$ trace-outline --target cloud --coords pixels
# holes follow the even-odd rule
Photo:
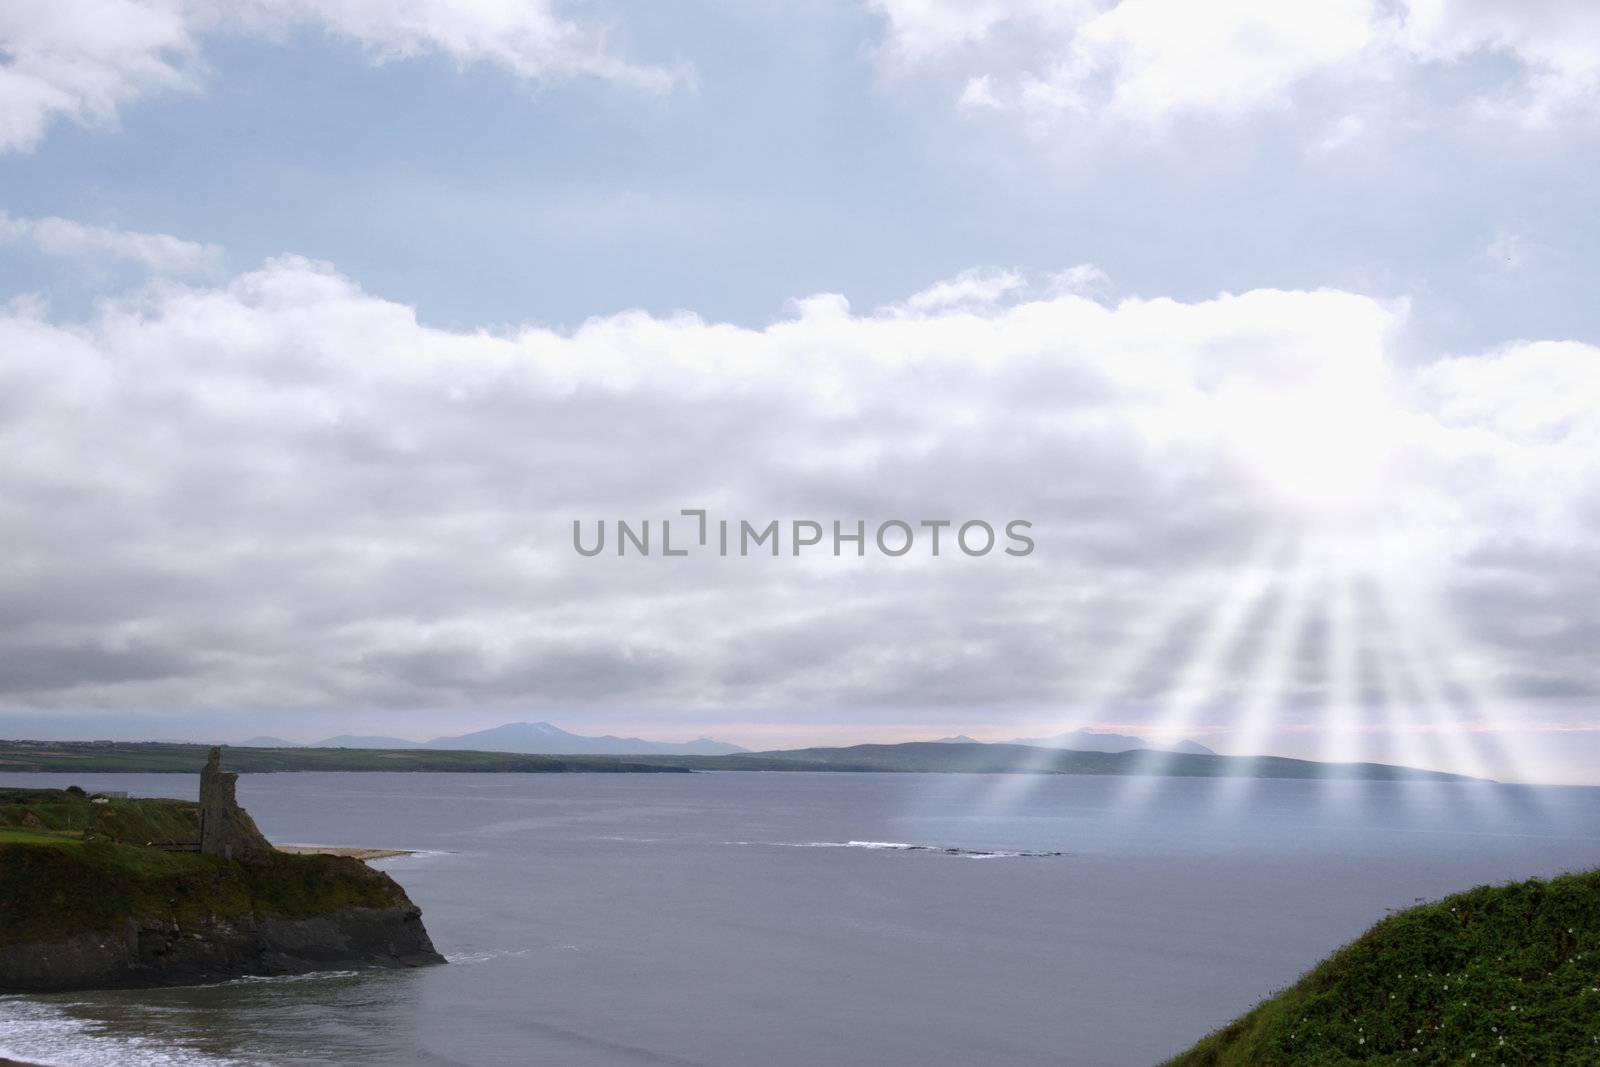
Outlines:
[[[218,0],[54,0],[50,4],[0,4],[0,150],[33,150],[56,119],[99,125],[114,122],[122,108],[155,93],[198,89],[204,81],[203,40],[216,35],[282,36],[305,27],[360,45],[377,61],[439,55],[461,64],[489,63],[527,81],[590,77],[649,92],[666,92],[693,79],[690,68],[635,64],[610,50],[605,25],[564,15],[558,0],[397,0],[383,4],[360,0],[253,0],[248,5]]]
[[[224,251],[218,246],[189,241],[164,234],[151,234],[114,228],[92,226],[56,217],[34,219],[16,218],[0,210],[0,241],[28,241],[45,254],[96,263],[112,260],[129,261],[159,274],[186,274],[220,270]]]
[[[1008,294],[1024,287],[1026,283],[1022,275],[1013,271],[991,268],[974,268],[963,272],[955,278],[942,281],[909,297],[905,302],[907,307],[918,312],[925,312],[961,306],[981,306],[993,304]]]
[[[1283,104],[1287,89],[1307,75],[1354,60],[1372,43],[1374,28],[1367,0],[1338,0],[1310,5],[1287,5],[1266,0],[1239,0],[1219,5],[1194,5],[1155,0],[1126,0],[1081,26],[1074,37],[1072,58],[1052,75],[1024,88],[1025,95],[1070,98],[1090,91],[1095,81],[1105,79],[1106,107],[1114,114],[1150,124],[1186,111],[1229,115]]]
[[[886,23],[881,55],[890,69],[902,74],[918,69],[952,67],[964,73],[960,103],[969,110],[1014,110],[1035,115],[1073,113],[1156,126],[1187,114],[1228,118],[1287,107],[1307,84],[1321,78],[1341,92],[1345,83],[1389,84],[1402,71],[1422,73],[1488,54],[1510,61],[1510,80],[1495,85],[1477,78],[1476,104],[1539,124],[1571,109],[1592,109],[1600,83],[1600,14],[1590,6],[1553,0],[1512,5],[1485,0],[1405,0],[1397,5],[1370,0],[1337,0],[1307,5],[1238,0],[1202,5],[1169,0],[1052,4],[1031,0],[868,0]],[[1343,119],[1332,137],[1346,141],[1353,116]]]
[[[1416,367],[1395,355],[1406,304],[1338,290],[1259,290],[1193,302],[1129,298],[1110,305],[1058,287],[1032,299],[1005,270],[969,272],[877,312],[853,313],[842,296],[815,296],[764,328],[628,311],[571,330],[437,330],[322,264],[285,257],[213,286],[162,282],[101,303],[87,320],[59,322],[24,304],[0,313],[0,497],[0,660],[30,666],[0,673],[0,709],[48,709],[833,709],[927,721],[928,708],[995,717],[1019,708],[1066,718],[1097,706],[1124,723],[1150,719],[1183,681],[1185,652],[1248,574],[1262,574],[1269,590],[1232,646],[1206,721],[1216,725],[1243,698],[1294,560],[1337,561],[1384,594],[1383,615],[1425,620],[1412,672],[1479,677],[1508,704],[1565,708],[1600,693],[1592,619],[1593,574],[1600,573],[1600,350],[1574,342],[1520,344]],[[572,521],[664,519],[697,507],[734,520],[1030,519],[1038,548],[1030,557],[796,557],[582,558],[570,547]],[[1331,698],[1327,641],[1301,642],[1304,666],[1279,695],[1288,718]],[[1309,588],[1330,589],[1335,570],[1316,569]],[[1464,641],[1446,641],[1436,619],[1457,623]]]
[[[1485,52],[1511,60],[1518,68],[1517,76],[1486,103],[1513,114],[1531,124],[1546,124],[1567,111],[1591,112],[1600,97],[1600,11],[1595,5],[1548,0],[1505,5],[1488,0],[1410,0],[1403,32],[1403,46],[1416,60],[1446,64]]]
[[[46,4],[11,4],[0,6],[0,89],[0,150],[30,150],[37,144],[52,121],[62,117],[85,123],[112,122],[122,106],[151,93],[195,87],[195,47],[190,18],[181,6],[129,0],[62,0]]]
[[[1070,29],[1093,15],[1096,5],[1089,2],[1055,2],[1051,0],[869,0],[868,6],[882,14],[890,30],[886,45],[889,57],[897,63],[911,65],[937,58],[957,49],[987,42],[998,28],[1007,24],[1025,22],[1056,30]]]
[[[611,52],[604,23],[585,22],[563,15],[558,0],[499,0],[489,3],[460,0],[256,0],[237,21],[246,28],[288,30],[301,26],[317,27],[330,34],[359,43],[380,60],[440,54],[463,64],[481,62],[496,64],[519,78],[536,80],[588,76],[655,93],[665,93],[692,79],[691,68],[637,65]]]
[[[1358,140],[1365,131],[1365,121],[1358,116],[1353,114],[1345,114],[1327,130],[1326,134],[1310,146],[1311,152],[1318,154],[1329,154],[1340,151]]]

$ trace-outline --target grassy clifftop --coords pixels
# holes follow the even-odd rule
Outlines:
[[[85,836],[132,844],[191,842],[198,840],[200,820],[198,803],[163,799],[105,799],[96,803],[84,791],[0,788],[0,841],[25,841],[37,838],[82,840]]]
[[[140,925],[160,923],[189,927],[220,918],[299,919],[356,907],[387,908],[408,905],[405,895],[391,879],[357,861],[338,857],[269,854],[247,863],[153,847],[149,843],[193,842],[199,838],[199,804],[161,799],[93,799],[70,791],[0,789],[0,945],[55,941],[90,931],[115,932],[131,920]]]
[[[247,864],[193,853],[174,853],[111,842],[56,841],[48,843],[0,839],[0,945],[61,942],[87,932],[120,933],[131,920],[138,927],[200,928],[219,919],[282,920],[306,919],[352,908],[396,908],[410,905],[400,887],[384,874],[345,857],[274,854]]]
[[[1600,870],[1587,873],[1476,889],[1392,915],[1318,966],[1297,983],[1171,1061],[1169,1067],[1269,1067],[1273,1065],[1327,1065],[1361,1062],[1408,1064],[1600,1064]]]

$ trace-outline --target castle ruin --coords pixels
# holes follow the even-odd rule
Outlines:
[[[244,859],[270,851],[272,847],[260,832],[249,815],[238,804],[236,798],[237,773],[220,770],[221,746],[214,746],[210,750],[207,762],[201,772],[200,785],[201,824],[200,852],[228,859]]]

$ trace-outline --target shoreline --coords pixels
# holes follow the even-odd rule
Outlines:
[[[365,861],[415,855],[417,850],[340,846],[330,846],[310,844],[275,844],[276,851],[297,855],[325,855],[347,857]],[[0,1067],[8,1067],[4,1062],[0,1060]]]

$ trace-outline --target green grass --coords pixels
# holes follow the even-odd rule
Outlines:
[[[1300,981],[1171,1061],[1169,1067],[1258,1067],[1365,1063],[1439,1065],[1474,1064],[1600,1064],[1600,870],[1586,873],[1476,889],[1392,915],[1312,970]]]
[[[161,799],[109,799],[96,804],[89,797],[64,790],[48,790],[0,788],[0,831],[65,834],[80,838],[85,836],[132,844],[197,842],[199,834],[199,804],[191,802]]]
[[[175,843],[198,841],[198,805],[187,801],[155,799],[113,799],[100,803],[66,790],[0,789],[0,944],[59,941],[90,931],[117,934],[131,918],[142,925],[200,926],[214,918],[296,919],[354,907],[388,907],[406,903],[402,890],[386,876],[351,858],[272,854],[245,863],[147,846],[149,842]]]
[[[228,770],[249,773],[284,771],[435,771],[551,773],[578,772],[684,772],[686,767],[665,765],[649,757],[585,756],[556,756],[432,750],[286,749],[226,747],[224,763]],[[94,773],[118,772],[195,773],[204,765],[209,747],[204,745],[151,742],[64,742],[0,741],[0,771],[29,772]]]
[[[0,828],[0,844],[36,844],[58,846],[74,846],[82,844],[81,836],[63,832],[21,830],[5,828]]]

